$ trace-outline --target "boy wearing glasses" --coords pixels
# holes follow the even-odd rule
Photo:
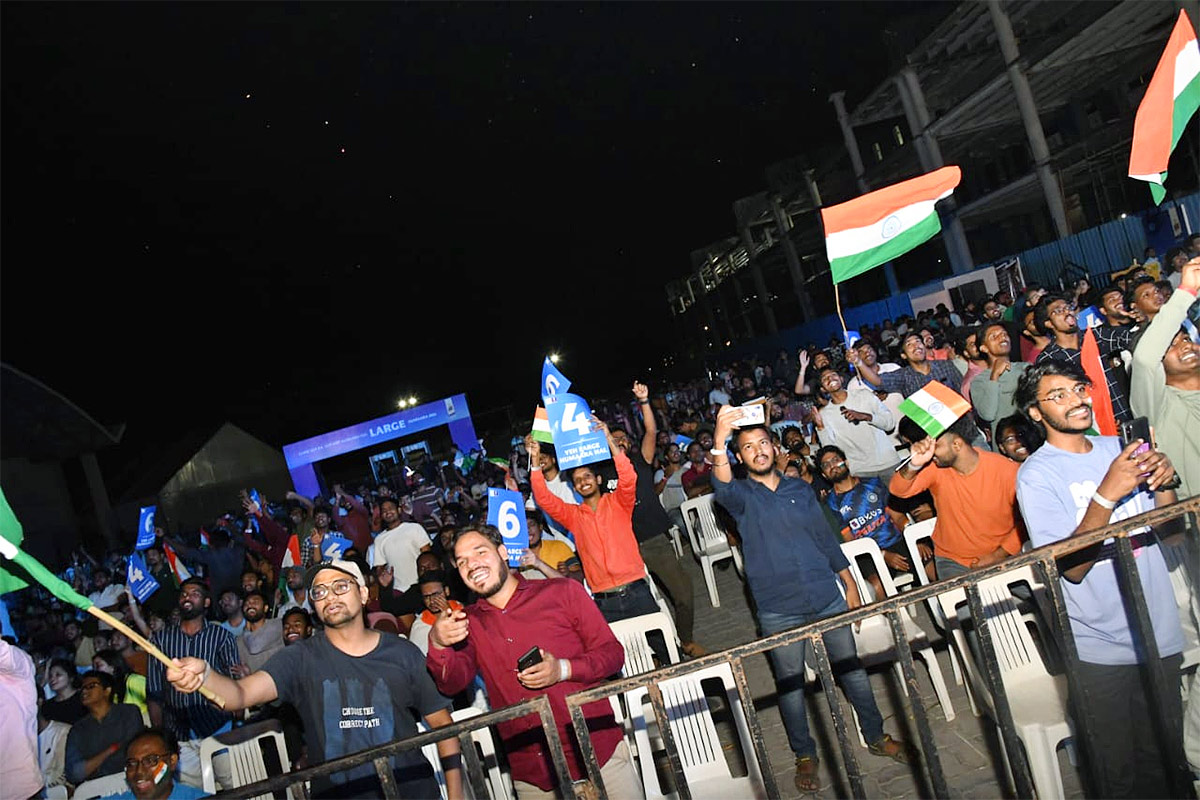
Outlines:
[[[167,670],[167,677],[180,692],[195,692],[204,684],[224,699],[230,712],[280,699],[299,710],[308,742],[310,762],[317,763],[417,735],[415,710],[430,728],[451,724],[450,701],[437,692],[420,651],[405,639],[364,627],[364,608],[370,596],[361,569],[351,561],[333,560],[314,565],[306,571],[305,583],[315,613],[324,625],[324,635],[299,641],[275,654],[261,669],[236,682],[210,669],[202,659],[184,658],[180,669]],[[431,767],[418,749],[392,756],[393,774],[402,797],[438,797],[440,792]],[[382,790],[371,763],[312,781],[312,795],[324,797],[379,797]],[[438,741],[437,749],[444,765],[448,800],[463,798],[458,739]]]
[[[1152,529],[1144,528],[1129,535],[1167,684],[1168,725],[1174,740],[1161,748],[1154,721],[1159,711],[1143,689],[1144,650],[1134,641],[1110,543],[1085,550],[1061,560],[1062,588],[1079,658],[1078,676],[1090,704],[1095,752],[1092,757],[1104,771],[1106,797],[1168,797],[1173,796],[1168,778],[1170,771],[1185,769],[1182,748],[1182,707],[1179,689],[1183,639],[1176,602],[1163,557]],[[1089,379],[1078,366],[1052,360],[1030,366],[1017,386],[1016,400],[1023,413],[1044,430],[1047,441],[1019,467],[1017,496],[1035,548],[1078,535],[1176,501],[1175,491],[1166,489],[1174,479],[1175,468],[1164,454],[1138,439],[1122,449],[1119,438],[1087,435],[1093,423]]]
[[[127,747],[124,769],[125,778],[130,790],[114,796],[115,800],[193,800],[209,796],[204,790],[174,781],[175,768],[179,759],[179,746],[174,736],[164,729],[152,728],[140,732],[131,739]]]

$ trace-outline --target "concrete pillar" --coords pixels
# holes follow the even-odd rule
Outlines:
[[[921,165],[926,172],[935,170],[945,165],[937,140],[929,129],[931,119],[917,75],[911,68],[905,67],[894,77]],[[943,226],[942,235],[954,275],[962,274],[973,270],[973,261],[963,227],[957,216],[957,204],[952,196],[940,204]]]
[[[988,8],[1007,69],[1027,136],[1039,180],[1058,238],[1066,238],[1070,233],[1065,214],[1065,209],[1057,178],[1050,164],[1050,155],[1034,98],[1020,61],[1020,54],[1009,17],[997,0],[987,0]]]
[[[737,274],[730,274],[730,280],[734,289],[738,312],[744,322],[745,330],[747,337],[754,338],[755,334],[753,324]]]
[[[845,91],[833,92],[829,97],[830,102],[835,106],[835,110],[843,138],[844,143],[847,150],[860,192],[865,193],[869,191],[867,183],[864,177],[865,171],[857,141],[846,110],[844,100]]]
[[[772,196],[770,201],[773,214],[781,240],[789,270],[805,322],[812,320],[816,316],[811,299],[806,289],[804,271],[798,254],[789,234],[791,226],[786,214],[778,197]]]
[[[770,298],[760,264],[755,253],[755,244],[749,227],[742,227],[741,234],[743,244],[746,249],[749,262],[749,266],[756,295],[765,318],[769,335],[778,332],[777,322],[770,302]]]
[[[100,469],[95,454],[89,452],[81,455],[80,459],[88,485],[99,531],[110,548],[118,548],[120,544],[112,525],[113,514],[110,502]]]

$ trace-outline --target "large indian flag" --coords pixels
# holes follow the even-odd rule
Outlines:
[[[1169,159],[1185,128],[1200,106],[1200,47],[1191,23],[1185,11],[1181,10],[1172,33],[1136,114],[1128,173],[1131,178],[1148,182],[1154,202],[1159,205],[1165,197],[1164,182],[1166,178]]]
[[[898,406],[898,410],[918,424],[926,433],[935,438],[940,435],[971,409],[969,402],[961,395],[938,381],[931,381],[922,388],[903,400]]]
[[[839,283],[861,274],[905,253],[926,241],[941,230],[940,221],[935,209],[936,202],[950,195],[961,179],[961,170],[956,166],[949,166],[921,176],[871,192],[844,203],[822,209],[821,215],[825,231],[827,254],[834,284]]]

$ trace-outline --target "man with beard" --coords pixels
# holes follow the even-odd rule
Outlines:
[[[1076,673],[1093,718],[1094,760],[1105,776],[1105,797],[1173,797],[1170,774],[1177,775],[1176,786],[1190,783],[1183,754],[1180,672],[1184,642],[1176,601],[1160,546],[1153,530],[1145,527],[1130,532],[1140,583],[1160,657],[1167,717],[1160,721],[1160,707],[1146,695],[1144,679],[1145,651],[1127,622],[1132,614],[1118,581],[1112,540],[1060,559],[1061,583],[1079,659]],[[1020,466],[1017,495],[1035,547],[1067,539],[1176,501],[1176,492],[1167,489],[1176,471],[1166,455],[1137,439],[1123,448],[1118,437],[1086,435],[1093,424],[1089,379],[1077,365],[1051,359],[1028,369],[1017,390],[1017,403],[1030,420],[1044,429],[1046,442]],[[1156,722],[1162,722],[1170,741],[1161,740]]]
[[[384,497],[379,503],[384,530],[375,538],[373,566],[387,565],[392,567],[394,578],[391,586],[395,591],[403,593],[416,583],[418,576],[416,568],[416,559],[423,552],[431,550],[432,543],[426,529],[416,522],[402,522],[398,500]]]
[[[304,569],[298,566],[292,566],[284,569],[284,575],[286,590],[277,606],[277,615],[282,616],[287,612],[293,609],[306,609],[307,603],[307,595],[304,583]]]
[[[621,669],[625,651],[583,588],[573,580],[528,581],[509,569],[501,534],[494,526],[484,525],[457,531],[451,550],[460,577],[480,598],[464,610],[444,609],[432,627],[426,664],[443,694],[450,696],[463,691],[481,673],[491,706],[499,708],[543,694],[547,695],[572,778],[579,780],[587,777],[565,702],[567,695],[596,686]],[[554,797],[557,782],[539,717],[533,715],[497,724],[518,799]],[[581,706],[609,797],[618,798],[642,797],[642,788],[621,728],[607,699]],[[514,667],[525,653],[536,648],[541,661],[519,672]]]
[[[266,617],[267,605],[265,595],[258,591],[250,591],[242,601],[242,614],[246,625],[236,643],[240,664],[235,666],[233,671],[234,677],[241,678],[260,669],[272,655],[283,647],[282,622],[279,618],[271,619]]]
[[[944,360],[931,360],[927,358],[927,347],[919,333],[908,333],[902,341],[901,354],[906,365],[898,370],[881,373],[874,367],[866,364],[857,350],[851,349],[847,354],[849,362],[854,366],[866,383],[889,392],[898,392],[906,398],[918,391],[931,381],[939,381],[956,392],[960,390],[962,376],[950,361]]]
[[[1003,418],[1009,416],[1017,410],[1012,398],[1019,379],[1029,365],[1024,362],[1011,362],[1012,340],[1006,325],[998,322],[989,322],[980,327],[977,337],[979,353],[986,359],[987,367],[971,384],[969,398],[977,415],[990,427],[994,445],[997,423]]]
[[[592,425],[604,433],[617,471],[618,481],[615,491],[604,494],[602,480],[592,465],[578,466],[571,471],[571,480],[582,501],[578,504],[565,502],[549,491],[539,467],[535,466],[531,475],[532,493],[539,507],[575,534],[577,549],[596,604],[609,622],[649,613],[656,613],[659,609],[650,591],[646,567],[640,553],[631,520],[636,503],[636,473],[628,457],[620,450],[607,426],[593,415]],[[540,443],[528,435],[524,442],[535,464],[539,463]]]
[[[307,537],[299,539],[301,554],[301,565],[306,568],[322,560],[322,549],[325,536],[331,533],[330,525],[332,517],[332,512],[328,505],[321,504],[314,507],[313,516],[313,524]]]
[[[1035,363],[1040,364],[1050,359],[1062,361],[1081,367],[1081,344],[1083,335],[1079,329],[1075,312],[1068,299],[1060,295],[1047,295],[1037,307],[1035,314],[1035,326],[1050,335],[1053,339],[1039,354]],[[1119,368],[1113,366],[1111,357],[1128,348],[1132,334],[1132,328],[1125,328],[1118,334],[1097,342],[1115,419],[1119,422],[1131,420],[1132,416]]]
[[[179,692],[194,693],[204,684],[224,699],[231,712],[279,699],[298,708],[307,735],[310,760],[317,763],[417,735],[415,710],[430,728],[451,724],[449,701],[437,693],[419,650],[404,638],[384,635],[364,626],[364,607],[369,597],[366,581],[359,567],[351,561],[331,560],[309,567],[304,579],[315,610],[324,627],[324,635],[301,641],[277,652],[261,669],[236,682],[218,674],[201,658],[181,658],[179,668],[168,670],[167,677]],[[371,763],[313,780],[312,795],[326,797],[379,797],[382,791]],[[401,797],[436,797],[440,794],[430,766],[419,750],[393,755],[392,769]],[[445,768],[447,795],[452,800],[463,798],[458,739],[441,740],[436,746]]]
[[[975,428],[968,416],[963,416],[936,439],[928,436],[912,443],[910,460],[892,476],[889,489],[893,495],[906,499],[927,490],[931,493],[937,510],[937,522],[932,535],[935,549],[937,576],[942,579],[966,573],[970,569],[994,564],[1020,552],[1023,530],[1016,509],[1015,497],[1017,464],[997,453],[977,450],[971,443]],[[932,461],[937,468],[925,469]]]
[[[897,424],[893,415],[871,389],[858,386],[853,393],[847,391],[841,374],[831,368],[824,368],[818,375],[818,383],[830,402],[814,416],[820,441],[825,446],[837,446],[848,454],[857,476],[889,478],[899,461],[894,445],[888,434]]]
[[[148,711],[152,725],[166,727],[180,742],[180,780],[194,786],[202,786],[199,747],[204,738],[230,729],[232,718],[229,712],[216,708],[199,695],[182,692],[168,684],[168,676],[162,663],[156,659],[149,662],[147,681]],[[178,624],[169,625],[151,641],[169,657],[180,658],[197,657],[210,664],[214,672],[228,677],[239,660],[234,639],[227,630],[206,620],[205,616],[211,604],[210,590],[202,580],[192,578],[184,581],[181,586],[178,605],[180,620]],[[227,758],[214,761],[218,781],[225,786],[232,785]]]
[[[768,429],[761,425],[738,427],[733,442],[735,453],[750,474],[747,480],[734,480],[728,456],[714,456],[714,483],[717,499],[735,519],[742,539],[746,578],[755,601],[761,635],[766,636],[847,611],[862,604],[847,561],[810,485],[802,480],[784,477],[776,469],[776,451]],[[781,714],[796,761],[795,785],[803,793],[819,791],[817,747],[809,732],[804,703],[804,665],[807,642],[803,640],[768,652],[773,664]],[[858,660],[852,633],[848,626],[823,634],[824,641],[845,693],[858,715],[861,730],[871,753],[905,763],[908,754],[903,744],[887,735],[866,674]],[[744,415],[744,409],[726,406],[718,413],[715,439],[723,445]],[[845,590],[844,600],[837,584],[839,578]]]

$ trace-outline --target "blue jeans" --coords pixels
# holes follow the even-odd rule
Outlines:
[[[807,640],[768,651],[774,669],[779,707],[791,748],[798,757],[814,755],[817,747],[809,732],[804,701],[805,682],[804,671]],[[844,692],[857,713],[863,737],[869,743],[875,743],[884,737],[883,722],[865,671],[858,660],[853,635],[848,625],[825,633],[823,637],[833,671],[838,678]],[[765,636],[844,612],[849,608],[841,597],[824,609],[814,614],[785,614],[759,611],[760,632]],[[829,696],[829,703],[836,699]]]
[[[644,580],[629,585],[618,593],[600,596],[601,593],[594,597],[595,602],[607,622],[612,622],[646,614],[656,613],[660,610],[651,593],[648,585]]]

